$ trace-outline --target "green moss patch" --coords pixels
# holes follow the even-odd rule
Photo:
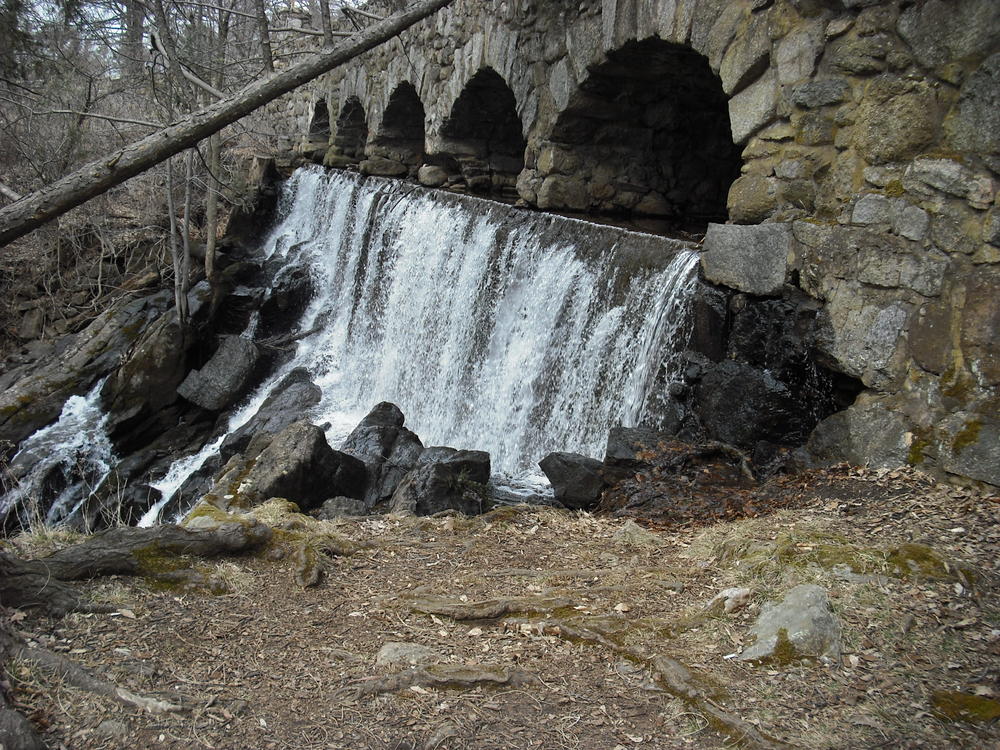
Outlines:
[[[987,697],[955,691],[938,690],[933,693],[931,700],[933,711],[939,718],[951,721],[959,721],[971,723],[983,723],[995,721],[1000,718],[1000,701]]]

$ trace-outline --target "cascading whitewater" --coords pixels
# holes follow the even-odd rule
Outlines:
[[[102,379],[86,395],[70,397],[64,405],[59,419],[26,439],[12,460],[4,482],[9,488],[0,499],[0,520],[10,512],[20,514],[22,525],[29,526],[39,521],[47,525],[57,524],[72,515],[107,475],[117,460],[106,430],[106,416],[100,408],[100,390],[104,383]]]
[[[549,451],[566,450],[600,456],[609,426],[636,423],[642,418],[645,397],[660,368],[663,350],[682,324],[697,257],[680,242],[515,209],[487,201],[419,191],[398,183],[306,168],[289,181],[284,220],[272,231],[267,252],[310,267],[317,291],[299,328],[318,331],[302,341],[291,367],[307,367],[324,393],[314,421],[331,425],[327,434],[335,446],[373,404],[385,400],[401,406],[410,427],[427,443],[490,451],[495,472],[512,476],[537,470],[535,463]]]
[[[328,440],[336,447],[372,406],[381,401],[396,402],[423,443],[489,451],[497,484],[536,491],[537,461],[553,450],[601,456],[609,426],[641,423],[649,390],[672,379],[677,364],[668,357],[682,333],[697,255],[679,241],[525,211],[480,199],[428,191],[401,183],[304,167],[286,183],[279,206],[280,219],[260,247],[267,264],[285,269],[308,268],[316,291],[297,325],[303,334],[294,356],[227,417],[225,433],[243,426],[293,368],[305,368],[323,393],[311,415],[314,423],[327,425]],[[156,486],[163,498],[140,522],[152,525],[177,489],[217,451],[226,434],[216,434],[198,453],[178,459]],[[70,434],[104,435],[96,388],[88,397],[69,401],[61,421],[48,430],[70,426]],[[63,518],[89,494],[82,484],[59,495],[49,520]],[[88,476],[105,475],[113,462],[109,444],[102,440]],[[24,444],[50,445],[64,439],[42,430]],[[254,336],[256,316],[244,335]]]

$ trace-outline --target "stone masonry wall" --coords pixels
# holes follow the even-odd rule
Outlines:
[[[688,176],[641,169],[635,162],[679,130],[664,128],[662,118],[683,118],[684,112],[667,112],[655,123],[650,105],[615,132],[615,95],[598,85],[606,76],[653,69],[692,102],[691,81],[727,105],[731,137],[740,152],[724,209],[729,223],[709,226],[702,265],[706,279],[756,296],[780,297],[796,286],[821,304],[823,364],[862,381],[866,389],[852,407],[823,421],[808,444],[816,458],[886,465],[903,462],[1000,486],[1000,48],[1000,3],[992,0],[467,0],[456,3],[387,44],[273,104],[261,120],[321,157],[329,144],[308,141],[316,101],[325,100],[334,124],[346,99],[355,97],[366,109],[369,145],[376,139],[390,94],[404,81],[413,84],[425,108],[426,153],[447,153],[442,129],[470,78],[487,66],[500,75],[513,94],[527,147],[516,190],[527,204],[549,209],[623,210],[667,216],[683,207],[685,191],[715,192]],[[569,117],[603,119],[593,132],[608,140],[604,151],[567,134]],[[633,61],[621,71],[621,50],[654,39],[659,68]],[[693,50],[711,71],[694,75],[685,66]],[[705,165],[718,162],[718,147],[701,157]],[[647,83],[632,88],[640,97]]]

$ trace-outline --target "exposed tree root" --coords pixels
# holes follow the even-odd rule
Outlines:
[[[516,614],[520,615],[549,613],[562,608],[574,606],[577,602],[563,598],[518,597],[518,598],[487,600],[476,602],[457,602],[451,599],[422,597],[410,600],[409,605],[412,610],[420,613],[446,616],[456,620],[488,620]]]
[[[487,665],[467,665],[437,664],[424,667],[416,667],[383,677],[373,677],[341,689],[337,694],[345,694],[354,698],[396,692],[413,688],[434,689],[466,689],[485,686],[495,687],[502,686],[519,686],[537,683],[537,679],[525,672]]]
[[[98,678],[89,671],[72,660],[50,650],[36,647],[31,647],[22,642],[13,644],[12,655],[19,660],[29,663],[49,673],[65,680],[67,684],[82,690],[113,699],[130,706],[139,708],[153,714],[183,711],[182,705],[150,696],[140,695],[108,681]]]
[[[651,669],[655,682],[667,692],[685,702],[706,718],[716,730],[738,743],[766,750],[791,750],[794,746],[768,736],[735,714],[723,708],[713,699],[711,689],[699,682],[685,665],[674,659],[663,655],[651,655],[644,648],[620,644],[596,628],[561,620],[510,623],[516,626],[526,624],[547,635],[553,635],[570,641],[588,643],[602,646],[627,659],[644,664]]]

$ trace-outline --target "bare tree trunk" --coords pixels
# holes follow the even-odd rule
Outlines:
[[[320,8],[321,21],[324,40],[324,45],[330,48],[333,44],[332,24],[329,4],[329,0],[318,0]]]
[[[209,155],[208,164],[209,174],[207,179],[206,218],[205,273],[209,283],[215,283],[215,262],[218,228],[218,193],[220,185],[217,178],[221,171],[221,146],[219,134],[216,133],[209,137]]]
[[[254,0],[257,24],[260,37],[260,42],[262,58],[265,72],[271,74],[274,70],[273,57],[270,39],[269,29],[265,9],[264,0]]]
[[[137,83],[143,76],[144,68],[145,52],[143,44],[143,24],[145,16],[144,5],[138,0],[126,0],[125,16],[124,67],[127,77]]]
[[[316,53],[283,71],[247,85],[238,92],[182,119],[178,122],[91,163],[44,188],[0,209],[0,248],[77,206],[193,145],[276,98],[368,51],[453,2],[453,0],[423,0],[411,8],[366,28],[335,48]]]

